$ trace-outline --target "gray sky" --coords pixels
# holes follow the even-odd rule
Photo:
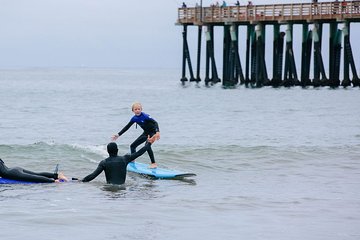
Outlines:
[[[172,0],[148,1],[139,1],[135,4],[131,1],[109,0],[0,0],[0,67],[45,66],[78,66],[121,67],[152,66],[157,67],[162,64],[157,59],[164,57],[171,57],[170,53],[178,54],[180,47],[180,28],[175,26],[177,10],[177,2]],[[174,65],[178,61],[173,57],[167,61],[162,60],[165,64]],[[163,52],[167,54],[158,54]]]
[[[109,0],[0,0],[0,68],[27,67],[110,67],[141,68],[145,67],[158,68],[181,67],[182,38],[181,34],[182,28],[175,25],[177,17],[177,9],[183,1],[173,0],[131,1]],[[301,0],[291,1],[253,0],[254,4],[288,3],[295,2],[310,2]],[[215,1],[203,0],[203,5],[208,6]],[[194,6],[196,1],[190,0],[185,2],[190,6]],[[226,1],[232,5],[234,1]],[[242,5],[248,1],[240,1]]]

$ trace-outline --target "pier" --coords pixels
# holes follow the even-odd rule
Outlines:
[[[360,21],[360,1],[336,1],[312,3],[295,3],[264,5],[216,6],[205,7],[201,6],[191,7],[183,7],[178,9],[178,18],[176,24],[183,27],[182,36],[183,44],[182,71],[181,82],[200,82],[202,35],[205,30],[205,75],[204,81],[206,85],[222,82],[223,86],[235,86],[243,83],[246,87],[256,87],[269,86],[278,87],[283,86],[287,87],[298,86],[306,87],[311,86],[318,87],[322,86],[339,87],[360,87],[360,81],[357,71],[352,46],[350,40],[350,26]],[[188,41],[188,27],[197,27],[196,73],[194,73]],[[326,55],[322,53],[323,31],[324,25],[329,28],[328,51]],[[294,25],[301,25],[301,46],[294,44]],[[222,75],[218,73],[219,60],[215,56],[215,49],[222,49]],[[222,44],[214,41],[215,28],[223,28]],[[272,46],[266,46],[266,29],[273,29],[273,39]],[[268,47],[272,48],[272,62],[265,61],[265,54],[270,51]],[[300,56],[295,56],[294,49],[301,49]],[[324,61],[328,61],[328,69],[325,69]],[[268,71],[269,65],[272,72],[271,77]],[[242,39],[245,44],[240,44]],[[325,55],[329,58],[324,59]]]

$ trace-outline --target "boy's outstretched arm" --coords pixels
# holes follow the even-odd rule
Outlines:
[[[120,136],[124,133],[132,126],[134,122],[130,121],[119,133],[113,135],[111,139],[112,141],[116,141],[119,137]]]

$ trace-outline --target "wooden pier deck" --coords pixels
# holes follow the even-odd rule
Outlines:
[[[261,5],[254,5],[232,6],[223,7],[219,6],[204,7],[182,8],[178,8],[178,17],[177,24],[184,25],[202,25],[211,24],[218,25],[235,23],[238,24],[246,24],[260,22],[265,22],[268,24],[272,22],[276,23],[287,22],[305,22],[322,21],[326,22],[335,21],[340,22],[345,21],[356,22],[360,21],[360,1],[346,1],[345,4],[341,1],[337,2],[334,1],[330,2],[320,2],[316,4],[310,3],[297,3],[283,4]]]

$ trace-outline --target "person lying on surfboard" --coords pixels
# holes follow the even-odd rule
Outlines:
[[[53,173],[45,172],[37,173],[18,167],[16,167],[10,168],[5,165],[4,161],[0,159],[0,177],[13,180],[29,182],[40,183],[48,183],[64,181],[68,181],[67,177],[62,173],[57,173],[57,170]]]
[[[108,184],[122,184],[126,181],[127,166],[130,162],[134,160],[146,152],[155,140],[155,138],[151,138],[148,136],[146,144],[137,152],[129,154],[122,156],[118,156],[118,148],[116,143],[112,142],[107,145],[107,149],[109,157],[101,161],[95,171],[87,176],[80,181],[87,182],[91,181],[97,177],[102,171],[105,171],[106,180]]]
[[[142,106],[140,102],[136,102],[132,104],[132,111],[135,115],[131,118],[129,122],[119,133],[112,136],[112,141],[115,141],[131,127],[135,123],[141,127],[144,131],[130,146],[131,153],[135,153],[137,146],[138,146],[146,141],[148,134],[156,140],[160,140],[160,133],[158,124],[156,120],[152,118],[147,114],[142,111]],[[150,158],[151,162],[150,168],[156,168],[157,166],[153,152],[150,144],[147,151]]]

